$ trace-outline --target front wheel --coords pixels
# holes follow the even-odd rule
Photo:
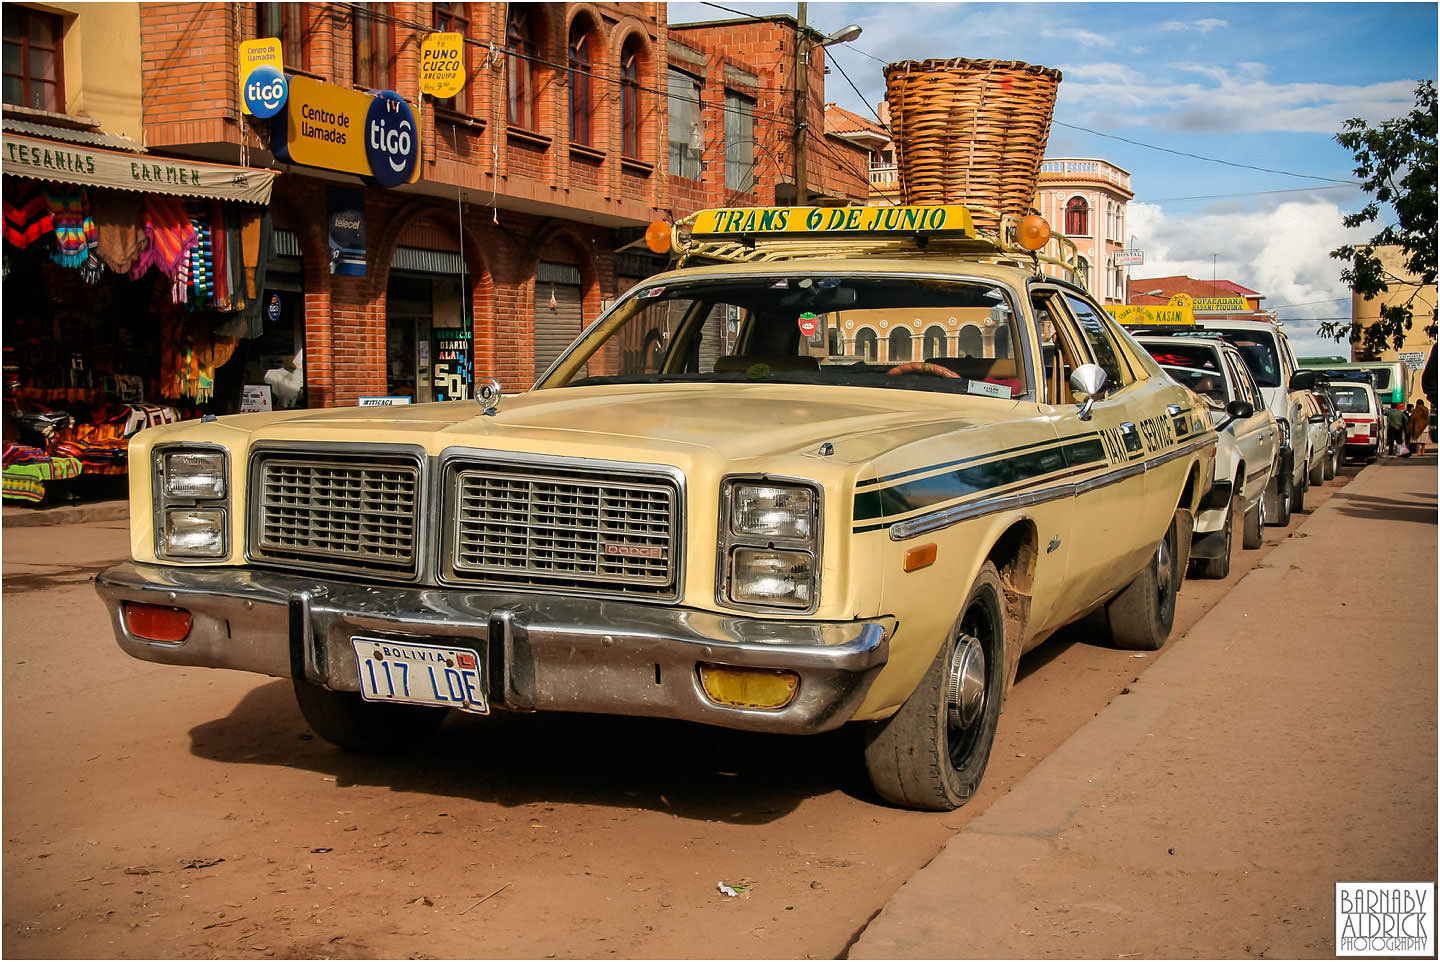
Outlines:
[[[1105,608],[1113,646],[1126,650],[1158,650],[1165,644],[1172,626],[1180,580],[1177,555],[1179,515],[1172,522],[1144,570],[1118,595]]]
[[[1340,458],[1340,448],[1333,445],[1327,453],[1324,465],[1324,480],[1333,480],[1338,474]]]
[[[1300,483],[1294,487],[1291,508],[1292,513],[1304,511],[1309,485],[1308,475],[1302,477]]]
[[[1291,454],[1281,458],[1280,468],[1274,479],[1274,493],[1267,492],[1265,497],[1272,498],[1273,511],[1266,507],[1267,524],[1282,527],[1288,525],[1292,511],[1293,483]]]
[[[1325,478],[1325,465],[1329,458],[1328,451],[1322,458],[1317,460],[1311,467],[1309,471],[1309,485],[1318,487],[1322,485]]]
[[[959,617],[918,686],[893,717],[867,725],[864,757],[869,776],[877,793],[894,804],[932,811],[949,811],[964,805],[978,789],[994,739],[1003,696],[1005,655],[1004,598],[998,571],[989,560],[982,567]]]
[[[445,718],[447,709],[367,702],[356,692],[333,691],[300,679],[294,679],[293,686],[302,715],[313,730],[324,739],[347,751],[359,753],[380,753],[406,746],[431,734]]]

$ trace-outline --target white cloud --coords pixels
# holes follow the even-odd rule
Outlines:
[[[1110,37],[1087,30],[1076,28],[1060,29],[1048,28],[1041,31],[1041,35],[1047,39],[1058,40],[1065,43],[1076,43],[1086,47],[1115,47],[1115,41]]]
[[[1175,32],[1197,32],[1203,34],[1207,34],[1216,29],[1228,27],[1228,21],[1212,18],[1204,18],[1192,21],[1167,21],[1159,25],[1160,31]]]
[[[1351,316],[1351,292],[1340,280],[1341,263],[1329,257],[1329,251],[1344,244],[1366,239],[1364,229],[1345,229],[1340,222],[1344,212],[1335,204],[1321,201],[1289,201],[1261,211],[1216,209],[1173,219],[1157,204],[1133,203],[1128,206],[1128,230],[1135,238],[1135,245],[1145,251],[1146,264],[1132,269],[1131,289],[1145,289],[1143,277],[1183,275],[1202,280],[1214,278],[1234,282],[1264,295],[1262,306],[1277,310],[1298,355],[1334,354],[1339,344],[1315,334],[1321,319]]]

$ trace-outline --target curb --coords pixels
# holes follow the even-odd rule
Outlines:
[[[3,528],[9,528],[79,524],[101,521],[127,520],[129,516],[128,501],[116,500],[81,504],[63,505],[47,508],[36,508],[6,507],[3,514]]]

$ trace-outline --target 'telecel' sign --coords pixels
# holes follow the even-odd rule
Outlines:
[[[288,97],[283,118],[277,117],[271,124],[271,149],[277,158],[298,164],[372,177],[382,186],[391,187],[419,180],[420,129],[418,120],[409,104],[395,91],[361,92],[301,76],[290,76]]]

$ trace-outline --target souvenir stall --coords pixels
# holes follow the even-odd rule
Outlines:
[[[65,484],[128,474],[128,439],[144,427],[233,410],[231,399],[215,399],[215,375],[244,339],[261,333],[260,295],[271,238],[267,211],[271,172],[164,159],[36,138],[7,136],[3,183],[4,498],[31,503],[63,496]],[[263,181],[263,189],[234,195],[239,180]]]

